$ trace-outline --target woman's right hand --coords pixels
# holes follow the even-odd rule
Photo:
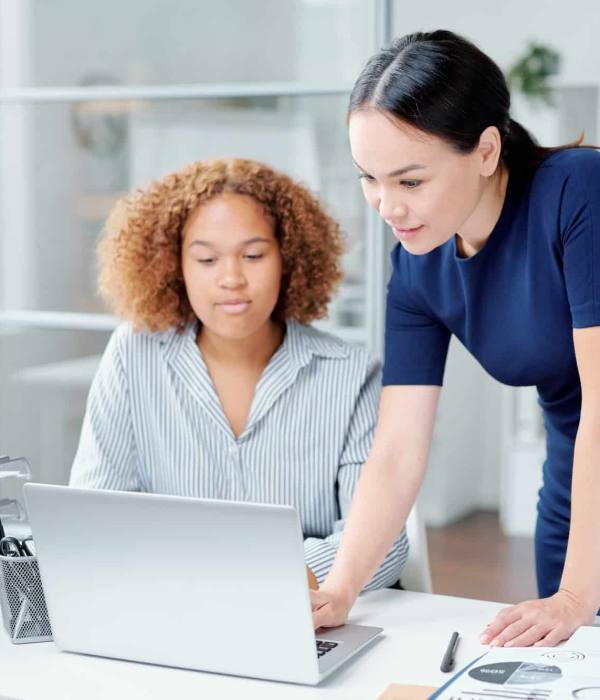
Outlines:
[[[321,587],[320,590],[310,590],[313,619],[313,624],[315,629],[322,627],[336,627],[342,625],[346,622],[348,614],[354,602],[354,598],[343,594],[338,591]]]

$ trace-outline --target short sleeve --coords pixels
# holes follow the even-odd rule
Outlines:
[[[568,299],[574,328],[580,328],[600,325],[600,153],[585,150],[566,180],[562,195],[560,215],[560,226],[563,251],[563,271]]]
[[[393,269],[387,292],[385,338],[385,356],[382,385],[442,385],[450,335],[450,331],[438,320],[414,303],[406,280],[408,273],[402,265],[400,245],[392,253]]]

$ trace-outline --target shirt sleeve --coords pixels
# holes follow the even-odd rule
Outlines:
[[[141,491],[130,410],[127,379],[119,347],[120,330],[117,330],[110,339],[91,387],[89,395],[78,448],[72,467],[69,485],[84,488],[97,488],[132,491]]]
[[[325,579],[333,563],[342,538],[343,528],[362,467],[367,457],[372,441],[377,416],[381,377],[380,363],[371,362],[367,374],[356,403],[343,448],[338,471],[338,500],[340,519],[335,525],[334,532],[323,538],[308,537],[305,541],[305,559],[320,584]],[[372,579],[363,590],[367,590],[390,586],[398,581],[408,555],[408,542],[404,529]]]
[[[580,328],[600,325],[600,155],[596,152],[583,153],[577,168],[573,169],[565,183],[561,204],[560,225],[563,250],[563,271],[568,299],[574,328]]]
[[[450,335],[450,331],[430,314],[413,302],[407,280],[409,272],[401,257],[401,247],[397,246],[392,253],[393,270],[388,286],[386,308],[385,341],[385,358],[383,374],[383,385],[442,385]]]

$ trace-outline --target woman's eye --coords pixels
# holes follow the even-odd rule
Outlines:
[[[413,189],[420,185],[422,181],[416,180],[401,180],[400,183],[403,187],[405,187],[409,189]]]
[[[263,254],[246,254],[245,257],[249,260],[257,260],[263,258]]]
[[[197,262],[203,264],[207,265],[211,264],[215,262],[215,259],[213,258],[205,258],[203,259],[198,259]]]
[[[374,182],[374,178],[366,173],[360,173],[359,175],[359,179],[364,180],[369,183]]]

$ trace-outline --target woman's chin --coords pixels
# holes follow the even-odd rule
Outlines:
[[[201,321],[202,326],[209,334],[230,342],[242,342],[259,334],[267,332],[270,325],[270,319],[258,321],[256,319],[244,318],[237,316],[232,316],[231,318],[223,319],[219,319],[217,323],[213,320],[208,323]]]
[[[419,239],[415,239],[410,241],[400,241],[401,246],[410,254],[418,256],[428,254],[440,245],[428,240]]]

